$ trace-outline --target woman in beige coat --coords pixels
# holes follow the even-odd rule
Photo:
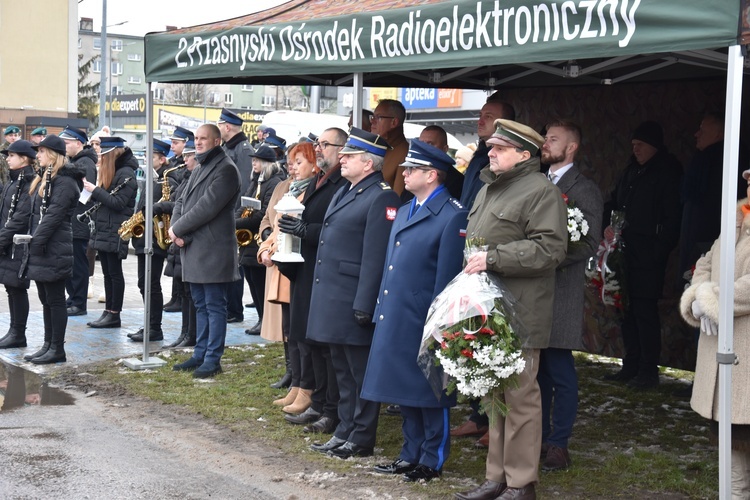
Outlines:
[[[750,206],[747,198],[740,201],[737,208],[735,254],[734,305],[734,351],[742,362],[733,366],[732,403],[732,498],[750,498],[750,387],[747,383],[750,378],[750,363],[746,362],[750,357]],[[691,402],[692,409],[702,416],[712,420],[712,438],[718,436],[718,366],[716,359],[718,344],[720,247],[718,239],[707,254],[698,260],[690,287],[685,291],[681,299],[680,310],[685,322],[701,329],[699,341],[694,384]],[[745,179],[750,178],[750,169],[742,173]],[[750,184],[747,192],[750,198]]]

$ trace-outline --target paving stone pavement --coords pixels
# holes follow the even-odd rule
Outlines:
[[[143,324],[144,315],[143,302],[137,286],[137,257],[131,253],[122,263],[126,283],[123,310],[121,314],[122,328],[96,329],[88,327],[85,323],[98,319],[105,305],[98,302],[99,294],[103,292],[103,278],[100,265],[97,260],[94,283],[94,297],[88,300],[87,315],[68,317],[65,346],[67,363],[47,365],[35,365],[23,360],[23,356],[36,351],[43,344],[43,322],[42,309],[34,281],[29,290],[30,312],[27,324],[27,348],[7,349],[0,350],[0,360],[42,375],[54,372],[72,364],[82,364],[110,359],[141,358],[143,354],[143,344],[130,341],[126,334],[137,331]],[[257,311],[253,308],[244,308],[244,322],[227,324],[226,346],[267,342],[258,336],[248,336],[243,331],[257,323]],[[149,352],[158,351],[175,341],[179,335],[181,327],[181,313],[164,313],[162,323],[164,341],[149,343]],[[2,286],[0,286],[0,336],[5,334],[9,326],[8,302]],[[161,281],[166,303],[171,294],[172,278],[163,275]],[[242,303],[252,302],[250,292],[246,282]]]

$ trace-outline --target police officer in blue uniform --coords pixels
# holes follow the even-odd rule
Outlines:
[[[389,146],[383,138],[360,129],[353,128],[344,148],[340,151],[341,175],[351,183],[342,187],[334,196],[324,218],[320,235],[307,330],[307,339],[329,344],[340,395],[338,410],[340,422],[330,440],[323,444],[311,445],[313,450],[343,458],[372,455],[374,445],[380,404],[360,398],[374,327],[372,320],[384,265],[388,237],[400,203],[399,197],[384,180],[380,171]]]
[[[368,400],[400,404],[403,420],[404,441],[400,455],[393,463],[375,466],[376,472],[387,474],[403,474],[406,481],[429,480],[439,476],[450,449],[449,408],[455,405],[455,395],[437,397],[416,362],[424,325],[431,302],[461,270],[468,212],[457,200],[451,197],[444,183],[449,171],[453,168],[454,160],[441,150],[424,142],[412,140],[404,164],[405,188],[415,196],[411,201],[399,209],[391,231],[375,317],[376,326],[361,397]]]

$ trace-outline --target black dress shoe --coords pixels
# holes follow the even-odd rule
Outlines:
[[[348,442],[333,435],[326,443],[316,443],[311,445],[310,447],[313,451],[317,451],[321,453],[326,453],[339,447]]]
[[[173,367],[173,371],[191,371],[196,369],[202,365],[202,361],[192,357],[182,363],[176,364]]]
[[[355,443],[347,441],[343,445],[328,451],[328,455],[339,458],[344,459],[357,456],[360,457],[367,457],[373,455],[373,448],[369,448],[358,445]]]
[[[400,406],[399,405],[395,405],[391,404],[393,405],[388,405],[385,410],[385,414],[392,416],[400,416],[401,414]]]
[[[239,323],[244,321],[244,317],[242,316],[228,316],[227,319],[227,323]]]
[[[398,459],[393,462],[389,464],[381,464],[374,467],[375,472],[383,474],[404,474],[413,471],[418,466],[410,463],[400,459]]]
[[[149,333],[149,342],[159,341],[163,341],[163,334],[162,330],[156,330],[152,329]],[[143,342],[144,338],[144,333],[142,328],[138,333],[128,335],[131,341],[136,342]]]
[[[315,422],[305,426],[303,429],[303,432],[308,433],[313,433],[332,434],[335,430],[339,422],[334,418],[323,416]]]
[[[254,326],[250,328],[245,330],[245,333],[249,335],[260,335],[262,326],[262,322],[258,321]]]
[[[120,313],[108,312],[106,316],[99,320],[92,322],[87,325],[93,328],[117,328],[121,327]]]
[[[290,423],[297,425],[303,425],[315,422],[321,418],[321,413],[318,412],[311,407],[310,407],[299,415],[292,415],[288,414],[284,416],[285,420]]]
[[[182,310],[182,304],[181,300],[177,300],[173,299],[163,306],[163,311],[166,312],[181,312]]]
[[[617,372],[605,375],[603,379],[607,381],[627,382],[629,381],[637,376],[637,372],[632,372],[622,369]]]
[[[423,480],[427,482],[435,478],[440,477],[441,471],[433,469],[425,465],[419,464],[410,472],[406,472],[403,476],[404,481],[411,482],[415,482]]]
[[[76,306],[71,306],[67,308],[67,316],[75,316],[86,315],[87,313],[88,312],[84,309],[80,308]]]
[[[201,365],[200,367],[196,369],[193,373],[193,378],[210,378],[218,374],[222,373],[222,367],[219,365],[207,367],[205,365]]]
[[[639,374],[634,378],[627,383],[627,386],[633,389],[641,390],[650,389],[659,386],[659,378],[658,374],[649,375],[645,375]]]
[[[277,382],[270,384],[270,387],[276,389],[287,388],[290,386],[292,378],[290,371],[287,371]]]

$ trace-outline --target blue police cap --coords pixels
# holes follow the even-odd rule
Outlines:
[[[228,109],[224,108],[221,113],[218,123],[229,123],[235,125],[242,125],[243,121],[240,117]]]
[[[386,152],[393,148],[380,136],[355,127],[352,127],[350,134],[345,145],[338,154],[354,154],[371,153],[384,158]]]
[[[62,155],[66,155],[67,151],[66,145],[64,140],[60,137],[55,135],[48,135],[42,140],[38,146],[35,146],[36,151],[41,147],[54,151]]]
[[[170,138],[170,140],[177,140],[186,141],[193,138],[194,136],[193,132],[185,128],[176,125],[174,132]]]
[[[19,127],[13,125],[9,125],[11,126],[6,127],[4,133],[4,135],[15,134],[20,134],[21,131]]]
[[[125,139],[118,137],[111,136],[109,137],[101,137],[100,141],[101,154],[106,154],[110,152],[116,148],[124,148],[126,144]]]
[[[282,151],[286,151],[286,140],[277,136],[273,135],[265,138],[263,143],[272,148],[278,148],[282,150]]]
[[[48,133],[46,128],[42,127],[37,127],[31,132],[31,136],[39,135],[46,136],[47,134]]]
[[[195,143],[193,138],[187,140],[182,153],[184,155],[183,156],[187,154],[195,153]]]
[[[153,139],[153,148],[154,152],[158,153],[164,156],[168,156],[171,148],[171,144],[161,140],[157,139]]]
[[[277,159],[277,157],[273,150],[266,144],[261,144],[254,153],[248,155],[251,157],[256,158],[270,162],[275,162]]]
[[[0,151],[0,153],[6,156],[11,152],[29,157],[29,158],[34,159],[36,158],[36,151],[30,141],[23,140],[19,140],[9,145],[8,149]]]
[[[59,134],[60,138],[67,140],[76,140],[84,144],[88,143],[88,136],[86,132],[80,129],[73,128],[68,125],[63,131]]]
[[[441,150],[431,145],[416,139],[411,139],[408,154],[404,161],[400,166],[407,167],[430,167],[447,172],[451,170],[455,163],[454,159]]]

